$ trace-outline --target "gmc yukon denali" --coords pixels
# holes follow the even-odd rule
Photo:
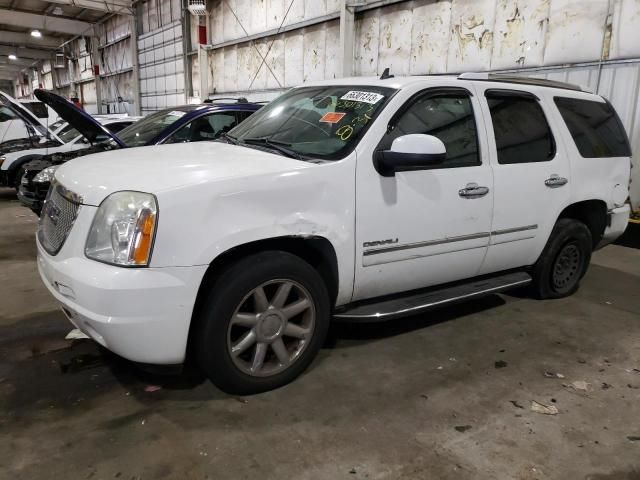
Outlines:
[[[37,236],[39,269],[43,280],[74,325],[103,346],[132,361],[151,364],[179,364],[191,357],[214,383],[227,392],[249,394],[282,386],[302,373],[321,348],[331,320],[365,321],[390,320],[479,296],[525,286],[541,300],[574,294],[588,267],[592,251],[621,235],[627,226],[631,155],[627,136],[612,106],[604,98],[571,85],[533,79],[500,77],[487,74],[394,78],[386,73],[381,78],[350,78],[308,84],[288,91],[216,141],[100,153],[75,160],[58,168],[44,207]]]

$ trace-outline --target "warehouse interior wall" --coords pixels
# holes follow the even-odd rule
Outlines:
[[[43,60],[17,76],[11,88],[18,97],[31,97],[34,88],[50,88],[66,96],[78,96],[90,113],[149,113],[164,108],[215,97],[242,96],[252,100],[271,100],[288,88],[310,81],[355,76],[379,75],[387,67],[396,75],[454,74],[466,71],[502,71],[562,80],[583,85],[609,98],[617,109],[629,133],[634,151],[640,152],[640,0],[360,0],[206,0],[204,15],[191,15],[188,0],[142,0],[135,3],[135,15],[113,14],[97,26],[94,37],[78,37],[61,46],[65,55],[64,66]],[[634,168],[633,198],[640,202],[640,168]]]

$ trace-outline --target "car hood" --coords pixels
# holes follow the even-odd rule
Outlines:
[[[193,143],[143,147],[88,155],[63,164],[56,172],[55,179],[70,190],[82,197],[84,204],[97,206],[111,193],[124,190],[140,191],[156,194],[186,186],[241,177],[247,177],[310,168],[312,164],[256,149],[215,142],[198,142]]]
[[[54,109],[58,114],[62,118],[75,128],[79,132],[93,144],[98,135],[105,135],[112,139],[121,147],[125,147],[124,143],[117,137],[90,115],[64,98],[52,92],[40,89],[33,91],[36,98]]]
[[[11,108],[23,121],[34,126],[39,126],[45,130],[50,135],[48,136],[61,144],[63,143],[53,131],[26,107],[4,92],[0,92],[0,103],[4,104]]]

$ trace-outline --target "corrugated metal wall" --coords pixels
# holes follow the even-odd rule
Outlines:
[[[127,113],[131,114],[135,113],[134,105],[135,99],[133,84],[131,34],[131,23],[129,17],[118,15],[107,20],[101,27],[99,53],[101,70],[100,75],[101,81],[103,113]]]
[[[172,106],[180,105],[186,102],[185,86],[182,11],[180,0],[153,0],[140,3],[138,10],[140,29],[141,33],[138,37],[138,52],[140,71],[140,85],[142,112],[144,114]]]

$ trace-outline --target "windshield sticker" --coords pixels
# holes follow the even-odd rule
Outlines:
[[[384,98],[384,95],[378,94],[378,93],[358,91],[349,91],[339,99],[342,100],[347,100],[367,103],[370,104],[375,104]]]
[[[323,115],[323,117],[318,121],[325,123],[334,124],[339,123],[346,114],[347,113],[335,112],[328,112]]]
[[[185,115],[185,112],[181,111],[172,111],[167,114],[168,115],[170,116],[181,117]]]

